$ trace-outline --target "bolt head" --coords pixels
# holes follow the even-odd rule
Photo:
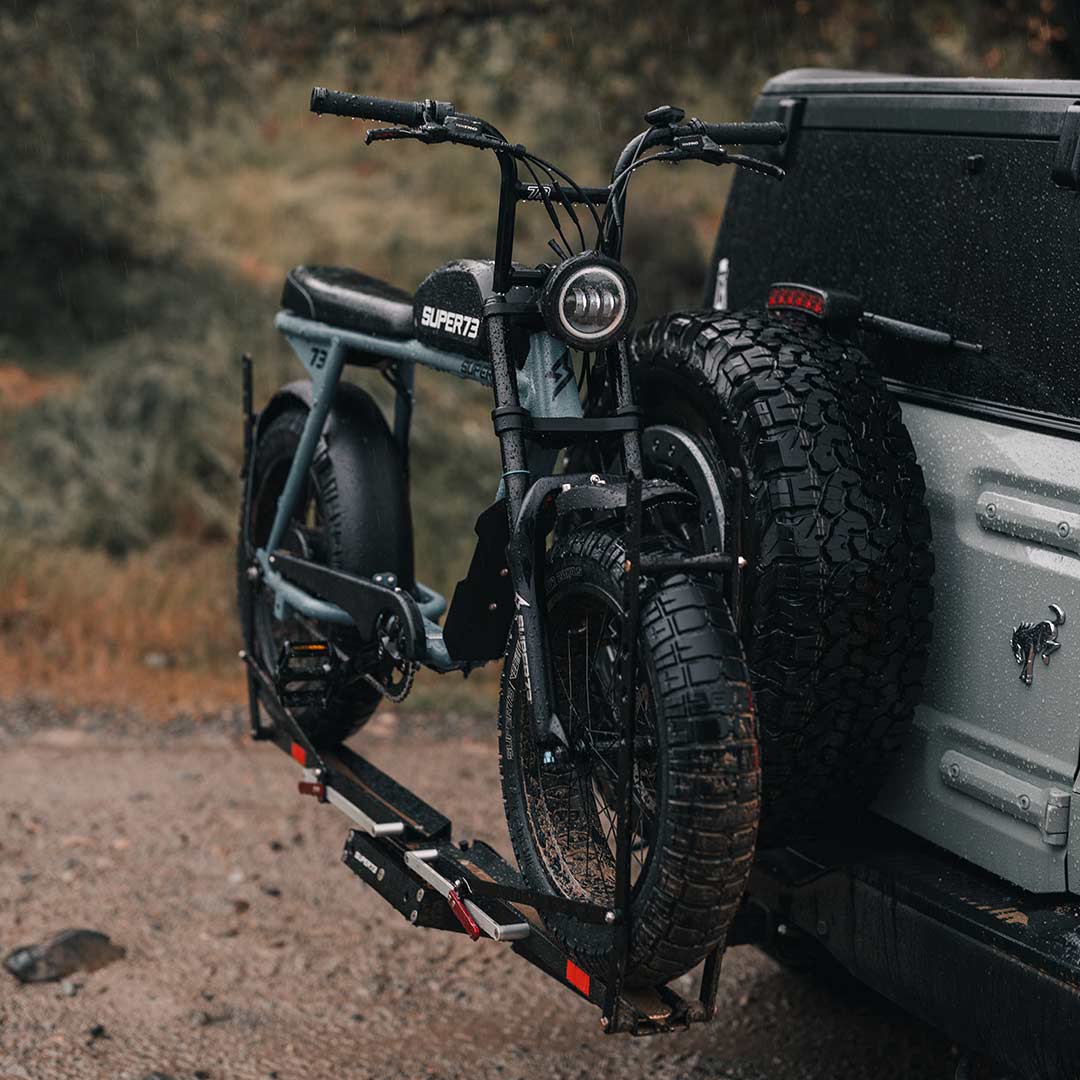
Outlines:
[[[425,889],[421,888],[417,890],[416,898],[417,903],[422,902],[424,895],[424,890]]]
[[[488,610],[493,612],[497,610],[498,606],[496,602],[491,602],[488,606]]]
[[[418,910],[412,910],[409,915],[409,922],[415,924],[418,919]]]
[[[247,568],[246,573],[247,578],[252,581],[257,580],[259,576],[259,569],[257,565],[253,564]]]
[[[988,503],[985,508],[985,513],[987,517],[994,517],[996,513],[996,505],[992,503]]]
[[[500,577],[507,577],[509,572],[508,568],[504,567],[499,571]]]
[[[614,925],[616,918],[615,911],[609,911],[605,913],[604,920],[607,925]]]
[[[816,931],[819,937],[827,937],[829,929],[828,922],[823,919],[817,921],[816,927]]]
[[[1068,522],[1062,521],[1057,527],[1057,531],[1060,537],[1064,538],[1070,535],[1071,529]]]

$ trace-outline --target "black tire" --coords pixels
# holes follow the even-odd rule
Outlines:
[[[394,507],[385,505],[387,493],[364,479],[387,473],[397,463],[392,438],[377,406],[350,386],[346,392],[352,408],[351,423],[337,423],[331,455],[326,439],[321,440],[309,471],[308,484],[283,548],[348,572],[365,575],[395,570],[403,559],[401,550],[395,550]],[[311,640],[314,631],[349,655],[357,644],[354,632],[338,626],[306,624],[295,618],[280,622],[273,619],[271,591],[247,578],[252,552],[266,543],[289,466],[297,450],[307,414],[300,402],[284,407],[260,429],[254,450],[249,490],[245,492],[249,536],[244,537],[242,512],[238,560],[239,609],[246,640],[252,640],[257,658],[273,673],[282,641]],[[349,737],[369,719],[381,700],[380,692],[355,674],[344,681],[324,708],[297,708],[297,720],[316,746],[332,746]],[[254,588],[254,625],[248,626],[248,594]],[[381,531],[373,522],[383,522]]]
[[[691,969],[724,940],[750,874],[759,809],[759,771],[755,724],[745,661],[724,599],[711,580],[676,573],[642,588],[638,664],[640,692],[635,783],[633,937],[628,979],[639,984],[661,984]],[[545,762],[537,754],[522,680],[517,633],[511,632],[500,697],[500,764],[503,796],[511,838],[521,872],[532,887],[609,906],[614,900],[614,847],[602,834],[617,820],[606,810],[614,767],[614,738],[604,736],[618,730],[609,668],[614,664],[603,619],[609,620],[612,644],[620,632],[624,548],[621,535],[599,528],[583,528],[558,541],[548,556],[548,631],[558,713],[577,752],[561,761]],[[613,930],[562,916],[550,916],[547,923],[588,970],[604,962],[612,948]],[[584,715],[568,708],[567,684],[578,670],[576,702],[585,704]],[[645,550],[672,551],[669,542],[652,539]]]
[[[743,588],[743,632],[759,719],[763,769],[762,843],[785,842],[869,801],[905,739],[926,670],[931,632],[933,556],[923,477],[898,407],[875,367],[857,348],[829,336],[803,316],[783,322],[757,313],[671,314],[641,329],[632,344],[647,424],[668,423],[692,432],[720,466],[737,466],[745,476],[748,499],[741,524],[743,551],[750,561]]]

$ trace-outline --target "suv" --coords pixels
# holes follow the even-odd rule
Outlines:
[[[830,955],[861,980],[1022,1076],[1080,1076],[1080,826],[1080,677],[1080,601],[1080,82],[913,78],[839,71],[795,70],[771,79],[757,99],[753,119],[784,121],[789,139],[765,155],[788,171],[783,184],[737,175],[715,246],[705,312],[648,329],[635,345],[645,380],[655,376],[662,337],[676,353],[717,334],[752,359],[771,319],[815,336],[817,357],[832,343],[838,359],[868,356],[870,371],[850,366],[840,396],[870,389],[899,403],[905,437],[894,441],[898,461],[913,447],[918,466],[897,472],[881,455],[864,468],[861,491],[871,490],[874,473],[923,500],[933,547],[917,513],[900,514],[889,559],[927,592],[891,606],[909,629],[896,640],[915,659],[921,693],[868,815],[860,812],[862,758],[845,749],[847,766],[823,785],[812,747],[804,743],[805,772],[789,770],[783,784],[827,792],[833,808],[827,827],[800,837],[789,821],[759,857],[735,940],[764,942],[788,957]],[[862,671],[871,683],[893,629],[871,619],[868,654],[849,637],[849,666],[872,654]],[[868,731],[867,771],[876,774],[888,736]],[[772,734],[762,706],[766,785]],[[795,362],[778,373],[781,383],[798,377],[797,339]],[[932,635],[910,630],[929,617],[932,582]],[[843,444],[857,457],[858,431]],[[828,658],[817,653],[803,680]],[[901,664],[882,686],[904,677]],[[820,723],[824,742],[837,733]]]

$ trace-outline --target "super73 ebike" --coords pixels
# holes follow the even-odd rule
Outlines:
[[[759,810],[758,746],[746,664],[732,615],[741,559],[726,547],[716,479],[702,459],[665,480],[664,458],[694,454],[675,428],[642,429],[625,343],[636,306],[635,284],[620,259],[628,182],[649,162],[732,164],[779,176],[778,167],[727,151],[722,144],[779,143],[785,129],[774,123],[706,124],[666,105],[647,114],[648,128],[623,149],[608,187],[590,188],[448,103],[385,100],[316,88],[312,111],[394,124],[367,132],[367,143],[404,138],[494,152],[502,172],[494,259],[453,261],[431,273],[413,295],[350,269],[301,266],[289,272],[276,322],[309,375],[283,388],[254,416],[249,361],[245,364],[247,451],[238,567],[239,595],[255,734],[280,740],[305,767],[307,792],[349,806],[362,834],[351,853],[372,884],[387,882],[390,843],[409,918],[433,926],[441,919],[409,899],[410,883],[435,885],[457,923],[472,934],[482,914],[496,926],[489,934],[521,942],[529,926],[568,958],[563,979],[590,997],[589,972],[603,977],[607,1026],[616,1027],[615,999],[625,986],[662,986],[708,957],[714,970],[750,870]],[[504,802],[520,875],[436,872],[442,824],[418,809],[380,816],[376,809],[409,804],[404,791],[335,749],[367,720],[382,699],[402,700],[420,664],[441,673],[462,672],[502,658],[499,741]],[[491,386],[502,465],[494,503],[478,516],[475,554],[449,605],[414,572],[408,477],[416,364]],[[552,264],[524,267],[513,259],[516,211],[521,202],[541,203],[556,231]],[[390,424],[367,391],[341,378],[346,365],[380,372],[396,392]],[[585,446],[607,464],[603,472],[559,471],[563,451]]]

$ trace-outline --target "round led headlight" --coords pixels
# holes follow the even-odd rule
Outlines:
[[[580,350],[593,351],[610,345],[628,329],[636,309],[636,288],[627,270],[615,260],[593,252],[587,252],[568,259],[555,269],[545,283],[540,303],[548,329],[555,336]]]

